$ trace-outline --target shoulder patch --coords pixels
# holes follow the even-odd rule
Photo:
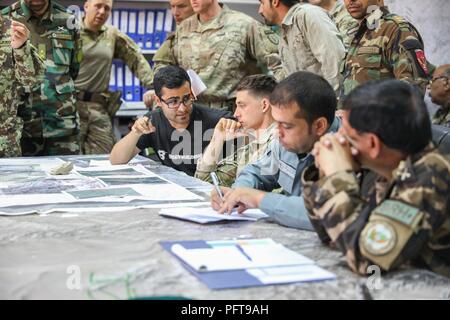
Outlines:
[[[373,210],[373,214],[376,214],[384,216],[399,222],[403,224],[408,226],[412,226],[416,224],[417,217],[421,216],[421,211],[417,208],[399,201],[395,200],[384,200],[378,207]]]
[[[395,246],[397,242],[397,235],[395,230],[392,225],[385,221],[377,221],[375,222],[370,222],[364,229],[362,233],[360,238],[361,244],[367,252],[375,256],[380,256],[385,255],[391,251]]]
[[[278,46],[279,42],[279,38],[277,34],[272,30],[265,30],[264,32],[266,36],[269,40],[269,41],[273,43],[273,44]]]

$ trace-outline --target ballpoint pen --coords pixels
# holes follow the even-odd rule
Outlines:
[[[224,197],[221,190],[219,185],[219,181],[217,176],[215,172],[211,172],[210,175],[214,186],[222,201],[222,202],[224,201]]]

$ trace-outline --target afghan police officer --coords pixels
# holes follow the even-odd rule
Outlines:
[[[347,49],[350,46],[352,39],[359,26],[358,22],[349,14],[341,0],[309,0],[309,3],[320,6],[327,11],[339,30],[343,39],[344,44]]]
[[[84,5],[85,16],[82,22],[81,35],[83,56],[83,60],[80,67],[80,71],[75,83],[78,94],[77,109],[80,116],[81,127],[80,134],[81,147],[84,154],[109,154],[115,142],[113,132],[111,119],[121,105],[120,92],[108,92],[111,73],[111,67],[113,59],[122,59],[145,87],[149,88],[153,80],[153,72],[148,62],[140,51],[139,47],[131,38],[119,31],[116,27],[105,25],[111,13],[113,0],[87,0]]]
[[[170,52],[171,52],[173,45],[173,41],[175,36],[174,32],[167,35],[165,40],[161,46],[154,55],[152,60],[155,67],[153,71],[156,73],[161,67],[169,65],[175,65],[177,61],[174,61],[173,57]],[[184,20],[194,14],[194,12],[190,3],[190,0],[170,0],[170,6],[172,15],[175,21],[176,25],[178,25]],[[154,89],[145,93],[143,98],[145,103],[147,107],[152,107],[154,102]]]
[[[66,9],[50,0],[21,0],[2,10],[2,14],[9,14],[13,19],[25,24],[30,31],[30,41],[38,50],[39,56],[45,60],[45,78],[40,88],[30,93],[25,104],[19,108],[19,115],[24,119],[24,126],[21,144],[23,155],[30,156],[79,154],[80,150],[78,138],[78,121],[76,112],[74,80],[78,73],[81,56],[79,41],[79,33],[74,16],[66,12]]]
[[[367,83],[357,88],[343,100],[343,124],[338,134],[325,136],[314,146],[315,164],[304,171],[302,176],[303,196],[312,223],[322,241],[339,249],[344,255],[351,269],[360,274],[368,274],[371,266],[378,265],[380,270],[389,271],[404,265],[427,268],[446,276],[450,277],[450,158],[441,154],[431,141],[432,135],[429,118],[423,98],[416,87],[399,80],[387,80]],[[358,173],[361,167],[368,168],[377,174],[378,178],[368,191],[362,191]]]
[[[353,39],[347,54],[343,70],[344,79],[340,97],[346,96],[358,86],[371,80],[396,79],[406,81],[420,86],[424,94],[428,83],[429,69],[424,52],[424,45],[420,35],[413,25],[400,16],[390,13],[387,8],[378,4],[384,5],[383,0],[345,0],[346,7],[351,16],[359,21],[359,28]]]
[[[243,13],[231,10],[225,5],[218,4],[218,0],[196,0],[191,2],[192,8],[196,14],[186,19],[178,25],[175,34],[173,47],[171,51],[173,61],[182,68],[194,70],[208,88],[198,97],[199,102],[214,108],[233,110],[235,103],[235,89],[241,80],[248,75],[262,73],[258,63],[271,71],[277,79],[282,79],[284,75],[277,49],[279,38],[272,30]]]
[[[446,64],[439,67],[434,71],[433,77],[430,81],[429,90],[430,88],[429,94],[433,103],[437,104],[440,107],[434,115],[432,120],[433,124],[442,125],[450,128],[450,64]]]
[[[0,15],[0,157],[15,157],[21,155],[20,141],[23,123],[21,118],[17,117],[17,111],[21,98],[20,93],[25,90],[29,91],[43,80],[44,64],[37,54],[37,50],[28,42],[29,31],[25,25],[19,22],[10,19],[9,17]]]

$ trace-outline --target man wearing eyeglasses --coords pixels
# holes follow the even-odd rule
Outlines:
[[[434,115],[432,120],[433,124],[444,125],[442,126],[450,127],[450,64],[446,64],[437,68],[429,85],[430,92],[429,94],[432,100],[432,102],[440,106],[440,107]]]
[[[114,146],[110,156],[111,164],[125,164],[145,148],[152,147],[163,164],[193,176],[196,169],[196,163],[209,143],[216,124],[223,117],[232,117],[231,112],[213,109],[194,104],[195,98],[191,90],[191,81],[186,71],[178,66],[168,66],[159,70],[154,77],[155,100],[159,107],[136,121],[130,133],[121,140]]]

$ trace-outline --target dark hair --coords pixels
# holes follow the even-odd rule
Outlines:
[[[343,101],[343,109],[350,110],[349,117],[349,124],[360,133],[374,133],[387,147],[409,154],[415,153],[423,149],[430,141],[432,136],[429,116],[426,105],[417,87],[408,84],[402,81],[396,80],[387,80],[383,81],[372,81],[358,87],[347,96]]]
[[[280,0],[281,3],[286,6],[290,8],[291,7],[303,1],[295,0]],[[304,0],[303,2],[305,2]]]
[[[154,77],[153,84],[156,96],[161,97],[161,92],[163,87],[170,89],[180,88],[186,81],[191,84],[190,78],[186,71],[178,66],[171,65],[162,68],[155,73]]]
[[[278,84],[270,97],[270,103],[274,106],[278,106],[282,107],[292,103],[296,103],[299,109],[297,116],[306,120],[310,126],[316,119],[324,116],[330,125],[333,122],[337,104],[336,96],[334,91],[330,84],[322,77],[313,73],[301,71],[290,75]]]
[[[277,84],[276,80],[274,77],[261,74],[251,75],[244,78],[237,86],[236,91],[242,91],[246,90],[250,91],[254,95],[260,97],[268,97],[272,93],[275,88]]]

